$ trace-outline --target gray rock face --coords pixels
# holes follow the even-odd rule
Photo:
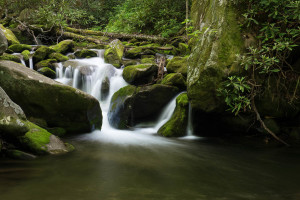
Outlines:
[[[78,133],[89,132],[96,128],[100,129],[102,124],[102,112],[98,101],[93,97],[81,91],[59,83],[21,65],[13,62],[5,61],[0,61],[0,84],[14,102],[16,102],[22,108],[26,115],[31,120],[43,120],[47,122],[48,127],[60,127],[65,129],[70,133]]]
[[[8,43],[6,38],[2,30],[0,28],[0,55],[2,55],[6,50],[8,46]]]

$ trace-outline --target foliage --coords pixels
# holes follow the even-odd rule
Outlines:
[[[286,84],[289,84],[289,77],[299,77],[292,64],[293,60],[291,54],[299,44],[300,36],[299,19],[300,21],[300,1],[288,0],[252,0],[248,1],[244,0],[238,0],[238,4],[247,5],[245,12],[242,16],[244,17],[244,22],[241,26],[243,30],[256,32],[257,45],[249,48],[247,53],[243,55],[237,55],[237,60],[240,64],[248,73],[248,77],[229,77],[230,82],[226,81],[221,89],[219,89],[220,94],[225,97],[225,102],[236,115],[241,109],[250,108],[249,100],[249,96],[261,95],[259,93],[265,89],[260,87],[269,87],[269,85],[259,85],[258,82],[272,76],[277,76],[279,80],[285,80],[280,84],[287,88]],[[249,90],[248,87],[244,84],[246,80],[250,83],[252,83],[253,90]],[[283,97],[293,96],[293,101],[295,96],[295,95],[282,94]],[[243,91],[240,89],[244,87],[248,89]],[[291,103],[291,98],[287,100]],[[290,91],[286,90],[287,94]]]

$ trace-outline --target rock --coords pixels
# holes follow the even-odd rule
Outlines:
[[[109,44],[109,48],[106,49],[104,55],[105,62],[109,63],[113,65],[118,68],[120,68],[121,67],[122,59],[124,52],[124,46],[120,40],[116,39]]]
[[[141,87],[137,87],[130,85],[120,89],[113,96],[110,105],[108,116],[109,123],[114,127],[120,129],[126,129],[133,126],[139,122],[144,121],[150,118],[156,117],[161,111],[164,106],[178,93],[178,89],[175,87],[157,84],[154,85]]]
[[[187,57],[175,57],[169,61],[166,67],[169,74],[170,73],[180,73],[186,77],[187,75]]]
[[[178,47],[179,53],[180,55],[185,56],[190,54],[191,53],[188,45],[184,43],[179,43]]]
[[[150,49],[144,49],[140,47],[136,47],[131,49],[130,49],[125,52],[125,57],[131,59],[140,59],[142,55],[155,55],[155,51],[154,51]]]
[[[33,63],[35,64],[43,60],[45,60],[49,58],[49,55],[55,52],[54,50],[50,48],[45,46],[42,46],[38,48],[33,55]]]
[[[31,51],[32,50],[32,46],[25,44],[14,44],[10,46],[9,45],[8,49],[15,53],[20,53],[24,51],[25,50]]]
[[[188,60],[188,75],[187,79],[189,100],[192,106],[193,111],[198,112],[210,113],[217,112],[224,103],[218,99],[216,91],[220,87],[220,83],[230,70],[239,65],[236,62],[236,54],[243,54],[244,50],[244,44],[240,27],[239,15],[236,7],[229,1],[223,1],[222,4],[216,3],[216,4],[211,0],[194,0],[191,11],[191,16],[194,23],[195,30],[198,30],[203,33],[189,44],[192,48],[192,52]]]
[[[42,119],[46,121],[49,127],[60,127],[65,129],[69,133],[80,133],[89,132],[94,129],[100,129],[102,124],[102,115],[99,103],[95,98],[79,90],[59,83],[21,65],[7,61],[0,61],[0,84],[14,102],[21,106],[28,118]]]
[[[75,56],[78,58],[87,58],[96,57],[98,56],[97,53],[91,50],[87,49],[82,49],[84,50],[77,51],[75,52]]]
[[[54,59],[58,61],[59,62],[64,62],[70,59],[69,58],[68,56],[64,56],[63,54],[59,53],[53,53],[49,55],[50,60],[51,59]]]
[[[141,63],[137,60],[123,60],[123,65],[126,67],[132,65],[137,65]]]
[[[5,136],[8,138],[13,138],[24,135],[29,129],[24,122],[25,120],[26,122],[26,117],[21,107],[14,103],[9,97],[4,90],[0,87],[0,134]]]
[[[14,159],[23,160],[32,160],[36,158],[36,156],[22,151],[13,149],[14,150],[9,150],[5,151],[5,155],[10,158]]]
[[[158,131],[158,134],[162,135],[166,137],[178,137],[185,136],[187,132],[188,119],[189,105],[187,93],[181,93],[176,99],[176,108],[169,121],[164,124]]]
[[[34,65],[34,69],[37,70],[41,69],[46,67],[52,69],[50,70],[55,70],[55,66],[54,63],[58,61],[54,59],[46,59],[48,60],[43,60],[39,62]]]
[[[173,86],[178,87],[181,91],[185,91],[186,89],[186,85],[187,87],[185,79],[182,74],[178,73],[171,73],[164,77],[164,78],[161,83],[161,84]]]
[[[138,85],[146,84],[151,82],[156,78],[158,71],[158,66],[154,64],[139,64],[141,65],[129,66],[125,67],[123,71],[123,77],[125,81],[131,84]]]
[[[56,78],[56,72],[51,69],[48,67],[42,67],[44,68],[40,68],[36,71],[43,75],[49,78],[54,79]]]
[[[74,52],[74,48],[75,44],[74,41],[70,40],[65,40],[63,41],[62,41],[56,45],[49,47],[52,49],[56,52],[58,53],[65,54]]]
[[[3,32],[8,42],[8,44],[9,46],[13,44],[18,44],[20,43],[14,34],[11,30],[6,28],[1,24],[0,23],[0,28]]]
[[[4,33],[0,28],[0,56],[5,52],[8,46],[8,43]]]
[[[36,154],[40,155],[49,154],[60,154],[69,152],[71,149],[61,141],[58,137],[53,135],[44,129],[43,129],[36,125],[30,122],[27,122],[27,124],[30,129],[24,136],[20,137],[20,142],[24,147],[25,148]]]
[[[150,63],[151,64],[156,64],[155,58],[142,58],[141,61],[142,64]]]
[[[108,77],[105,77],[105,80],[104,78],[101,84],[101,99],[102,101],[106,99],[109,93],[110,87],[110,82]]]
[[[22,55],[25,62],[28,63],[29,63],[30,55],[30,51],[29,50],[25,50],[21,52],[21,56]]]
[[[1,57],[0,55],[0,60],[4,60],[11,61],[19,63],[21,63],[20,57],[16,55],[12,55],[4,53]]]

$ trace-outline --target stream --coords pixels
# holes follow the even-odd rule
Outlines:
[[[66,138],[65,141],[72,144],[77,148],[74,152],[58,156],[50,156],[40,157],[32,161],[25,161],[5,159],[0,161],[0,200],[91,200],[161,200],[253,200],[300,200],[300,149],[294,148],[273,148],[246,146],[225,142],[220,139],[209,139],[192,136],[192,128],[187,128],[188,137],[172,139],[164,138],[156,135],[157,130],[170,118],[175,107],[175,98],[169,103],[155,121],[138,125],[132,130],[116,130],[108,124],[107,114],[111,97],[117,90],[127,85],[122,76],[122,69],[116,69],[112,65],[104,63],[103,50],[97,50],[99,57],[86,59],[76,59],[66,62],[70,66],[60,63],[57,67],[57,81],[83,90],[97,98],[100,102],[103,114],[102,131],[96,130],[91,133]],[[109,91],[104,95],[101,91],[105,80],[109,80]]]

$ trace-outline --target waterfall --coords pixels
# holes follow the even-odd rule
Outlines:
[[[32,69],[33,69],[33,60],[32,55],[29,59],[29,68]]]
[[[192,117],[192,110],[191,103],[189,103],[189,106],[188,119],[187,134],[187,136],[193,136],[193,132]]]

